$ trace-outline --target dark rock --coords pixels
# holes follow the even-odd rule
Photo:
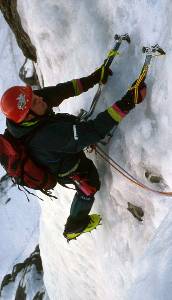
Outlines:
[[[35,47],[32,43],[28,35],[24,30],[22,26],[20,17],[17,11],[17,0],[1,0],[0,3],[0,9],[6,21],[10,27],[14,34],[16,38],[16,40],[25,57],[30,59],[36,62],[37,60],[36,48]]]
[[[128,203],[128,208],[127,208],[128,210],[137,220],[142,222],[143,221],[144,213],[143,209],[140,207],[133,204],[129,202]]]
[[[49,299],[44,285],[43,278],[43,274],[42,259],[41,261],[39,246],[37,246],[34,251],[24,262],[16,264],[13,268],[12,273],[5,276],[1,284],[0,289],[0,298],[6,299],[6,294],[11,294],[12,299],[15,294],[15,300],[24,300],[29,299],[38,300]]]

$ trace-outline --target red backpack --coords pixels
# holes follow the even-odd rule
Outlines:
[[[46,168],[40,165],[33,160],[29,154],[26,147],[23,142],[15,138],[6,130],[4,134],[0,134],[0,162],[3,167],[7,173],[17,185],[27,187],[35,190],[39,190],[50,195],[47,192],[55,187],[57,183],[57,177],[49,172]]]

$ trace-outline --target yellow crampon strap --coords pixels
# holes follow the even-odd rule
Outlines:
[[[137,104],[138,102],[138,90],[141,83],[144,79],[145,78],[148,71],[148,67],[147,65],[145,66],[144,67],[140,75],[135,84],[135,85],[130,88],[129,89],[129,90],[133,90],[134,88],[134,103]]]
[[[105,62],[101,68],[101,73],[100,82],[101,84],[104,77],[105,70],[106,64],[106,60],[107,62],[108,58],[117,56],[118,54],[119,56],[119,52],[115,50],[111,49],[108,53],[107,58],[105,61]]]

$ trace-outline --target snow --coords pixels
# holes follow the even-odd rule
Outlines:
[[[168,54],[164,57],[158,57],[153,60],[147,77],[148,93],[144,102],[136,107],[121,123],[115,133],[109,145],[104,148],[106,152],[124,168],[140,181],[152,188],[157,189],[164,188],[168,191],[172,190],[172,157],[171,150],[172,138],[170,133],[172,108],[171,101],[172,88],[171,83],[172,78],[171,69],[172,54],[171,49],[171,19],[172,7],[169,0],[150,1],[90,0],[71,1],[35,0],[18,0],[18,7],[22,20],[23,25],[37,49],[38,64],[43,74],[46,86],[55,84],[89,74],[102,63],[106,56],[107,51],[113,46],[113,37],[115,33],[122,34],[128,32],[131,38],[131,45],[123,44],[120,50],[121,54],[112,66],[114,74],[102,92],[101,100],[97,106],[95,114],[103,110],[121,97],[139,74],[144,60],[144,56],[141,51],[142,46],[149,46],[158,43]],[[59,200],[46,199],[41,204],[41,220],[39,241],[44,270],[44,280],[49,297],[54,300],[65,299],[78,300],[82,299],[97,300],[106,299],[127,300],[132,299],[165,300],[171,299],[171,259],[172,255],[171,242],[171,198],[152,193],[132,184],[116,172],[97,156],[93,154],[89,156],[95,161],[102,181],[101,191],[96,195],[96,200],[92,211],[102,214],[102,226],[92,233],[83,235],[76,241],[67,244],[62,234],[64,225],[69,212],[73,192],[57,185],[55,192]],[[88,108],[96,91],[96,87],[76,98],[66,100],[60,107],[60,112],[65,112],[77,114],[81,108]],[[127,210],[128,201],[143,208],[145,215],[143,223],[139,223]],[[159,184],[151,184],[144,175],[147,170],[161,177],[163,181]],[[30,226],[34,228],[33,222],[38,222],[39,218],[30,216]],[[8,85],[16,83],[11,78]],[[19,205],[14,215],[19,213]],[[26,208],[20,206],[21,210]]]

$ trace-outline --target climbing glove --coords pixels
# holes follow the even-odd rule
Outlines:
[[[143,81],[137,88],[138,88],[138,94],[137,101],[135,101],[135,96],[134,87],[133,89],[129,89],[126,94],[122,97],[122,99],[116,102],[110,107],[107,110],[112,119],[118,123],[128,114],[130,110],[134,108],[136,103],[141,103],[144,99],[146,95],[146,85]],[[132,86],[133,88],[135,85],[136,81],[135,81]]]
[[[143,80],[138,86],[137,83],[137,79],[132,85],[130,90],[128,91],[132,91],[132,100],[133,100],[135,104],[137,104],[141,103],[144,99],[146,95],[146,91],[147,87],[145,82]],[[136,90],[138,90],[138,93],[135,93]]]
[[[112,70],[108,67],[110,66],[106,66],[105,62],[107,61],[105,60],[101,67],[97,69],[94,73],[96,78],[97,83],[107,84],[106,83],[107,81],[109,76],[112,76],[113,74]]]
[[[146,89],[147,87],[145,82],[141,82],[139,86],[137,87],[138,89],[138,93],[137,98],[136,100],[135,90],[134,86],[135,88],[136,80],[132,85],[131,90],[130,88],[127,92],[118,103],[120,103],[120,106],[122,110],[128,112],[133,108],[135,107],[135,104],[137,104],[141,103],[144,99],[146,95]]]

